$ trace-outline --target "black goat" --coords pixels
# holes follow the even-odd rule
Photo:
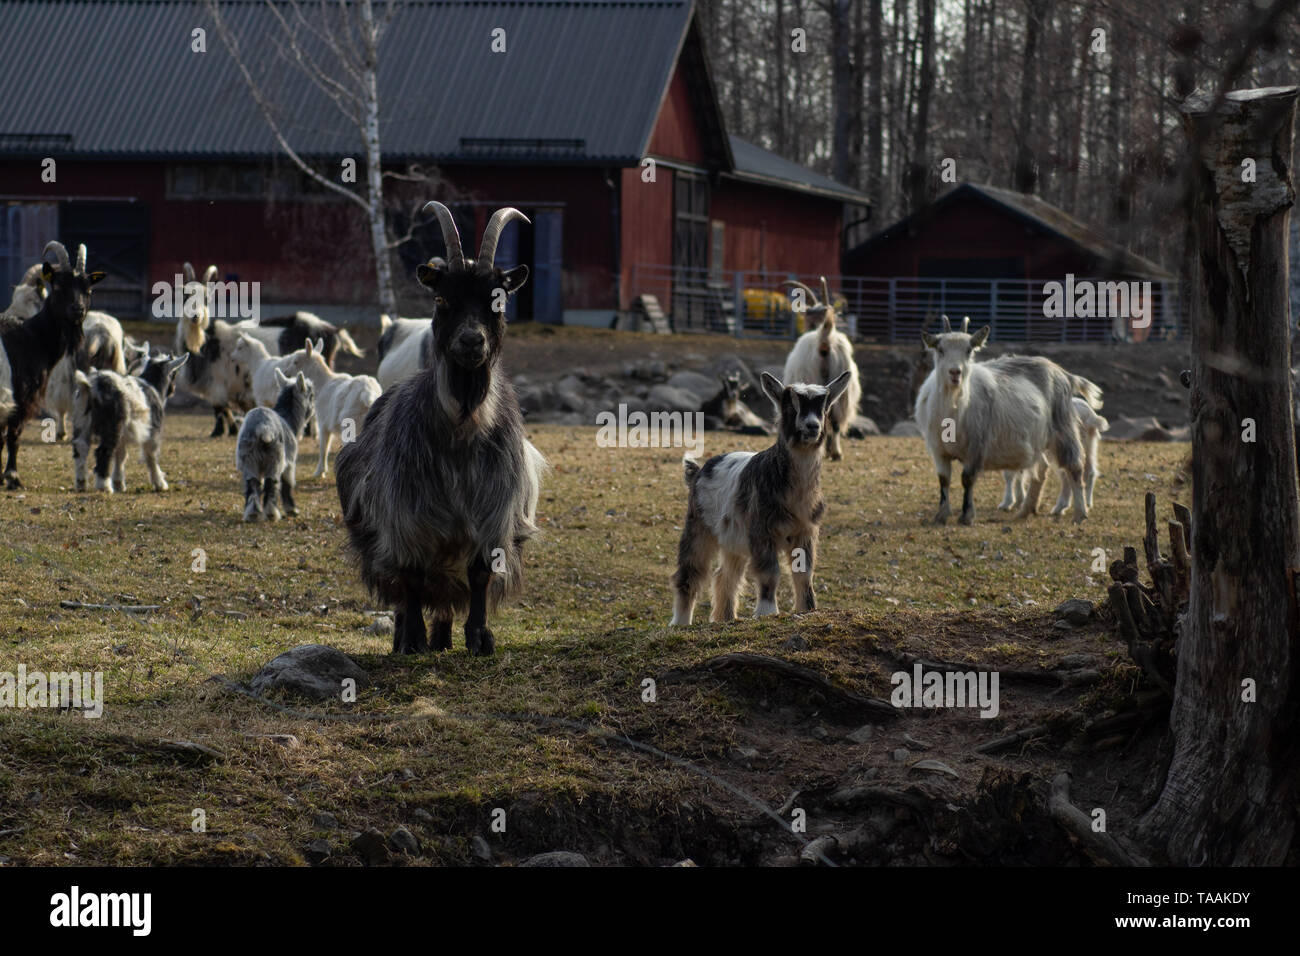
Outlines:
[[[358,439],[344,446],[337,459],[337,488],[353,551],[368,589],[379,599],[396,607],[393,652],[410,653],[429,650],[423,612],[427,607],[433,614],[432,649],[450,649],[453,614],[467,612],[464,628],[466,646],[471,654],[493,654],[495,639],[487,624],[487,610],[522,584],[522,545],[535,531],[534,517],[545,459],[525,438],[522,418],[509,377],[497,369],[506,329],[505,301],[525,283],[529,269],[522,264],[506,272],[493,263],[502,228],[513,219],[528,220],[513,207],[496,211],[488,223],[477,260],[465,260],[451,212],[442,203],[429,203],[441,223],[448,259],[418,266],[417,279],[434,293],[433,349],[429,365],[380,396],[372,406]]]
[[[104,272],[85,272],[86,246],[79,245],[75,266],[70,262],[66,248],[56,240],[45,246],[41,259],[53,252],[57,263],[43,262],[40,274],[49,291],[39,312],[19,325],[0,333],[0,420],[3,427],[7,458],[4,476],[6,487],[11,490],[22,487],[17,470],[17,447],[26,421],[39,411],[50,372],[62,357],[74,353],[82,341],[84,320],[89,310],[92,286],[104,278]]]

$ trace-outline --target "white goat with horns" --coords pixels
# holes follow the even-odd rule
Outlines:
[[[836,328],[836,315],[825,276],[821,280],[823,299],[819,300],[815,292],[801,282],[790,280],[788,284],[803,292],[811,303],[795,301],[795,310],[822,317],[819,326],[804,333],[796,342],[785,363],[783,377],[787,384],[803,383],[824,386],[848,372],[847,384],[829,410],[826,452],[833,461],[842,459],[841,437],[848,431],[858,411],[861,394],[860,376],[853,355],[853,347],[849,337]]]

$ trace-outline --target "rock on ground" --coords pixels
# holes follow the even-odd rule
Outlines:
[[[355,680],[357,688],[366,686],[370,682],[366,672],[349,657],[336,649],[320,644],[311,644],[292,648],[268,662],[252,679],[251,688],[255,694],[263,694],[271,690],[279,690],[320,700],[333,699],[339,697],[345,679]]]
[[[591,865],[582,854],[568,851],[553,851],[534,855],[520,865],[524,867],[587,867]]]

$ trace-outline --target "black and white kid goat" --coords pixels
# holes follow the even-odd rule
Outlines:
[[[524,264],[505,271],[493,263],[502,229],[513,220],[528,221],[516,208],[496,210],[487,225],[477,259],[466,259],[450,210],[440,202],[426,204],[438,216],[447,250],[446,260],[419,265],[417,279],[435,294],[431,349],[427,365],[382,394],[372,406],[358,439],[343,446],[335,464],[341,509],[364,583],[378,599],[396,607],[393,652],[411,653],[429,650],[423,610],[433,612],[432,649],[450,649],[453,614],[465,613],[464,638],[470,654],[493,654],[496,641],[486,622],[489,608],[522,585],[522,545],[536,530],[534,519],[545,460],[526,438],[513,386],[499,366],[506,329],[505,298],[523,286],[529,271]]]
[[[735,618],[736,593],[747,572],[757,580],[756,616],[778,613],[776,594],[782,558],[789,563],[793,579],[796,611],[814,610],[813,574],[819,527],[825,508],[820,488],[822,450],[829,433],[828,412],[849,386],[852,375],[847,370],[826,385],[800,384],[785,385],[767,372],[761,375],[763,389],[777,406],[777,443],[761,452],[732,452],[710,458],[702,467],[689,458],[684,459],[685,480],[690,490],[674,579],[675,601],[672,625],[690,626],[699,590],[719,550],[723,555],[713,580],[712,621],[729,621]]]
[[[147,348],[142,363],[133,375],[122,375],[110,370],[75,371],[73,394],[73,448],[75,487],[79,493],[86,488],[86,467],[92,441],[97,443],[94,469],[96,489],[110,493],[125,491],[123,467],[127,451],[132,446],[139,447],[154,490],[160,493],[169,489],[159,463],[166,400],[174,393],[177,373],[188,360],[188,353],[175,358],[165,353],[150,353]]]

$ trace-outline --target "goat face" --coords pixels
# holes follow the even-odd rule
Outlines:
[[[175,379],[181,368],[190,359],[187,352],[176,359],[164,352],[146,353],[143,366],[137,374],[139,378],[153,386],[164,403],[175,393]]]
[[[825,386],[800,383],[787,386],[768,373],[761,373],[763,389],[778,409],[778,423],[782,442],[793,447],[818,448],[825,436],[828,412],[849,385],[852,372],[846,371]]]
[[[493,265],[486,266],[470,259],[463,270],[453,270],[444,264],[434,263],[420,266],[417,271],[418,280],[435,293],[434,335],[437,352],[465,370],[473,370],[494,362],[500,351],[506,328],[505,312],[507,296],[515,293],[525,284],[529,267],[521,265],[507,271]]]
[[[934,352],[935,367],[940,385],[959,390],[968,379],[974,353],[984,346],[991,330],[988,325],[971,335],[963,332],[945,332],[938,335],[922,332],[924,345]]]
[[[103,271],[84,272],[84,246],[83,251],[78,260],[78,267],[57,267],[47,263],[43,264],[42,277],[49,291],[45,303],[55,314],[67,321],[70,325],[74,323],[79,332],[89,309],[92,287],[106,276]]]

